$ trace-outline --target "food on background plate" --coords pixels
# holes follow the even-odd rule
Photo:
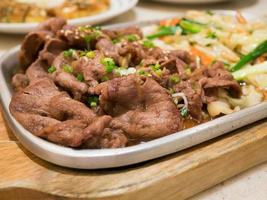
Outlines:
[[[248,21],[239,13],[235,16],[221,15],[208,12],[190,11],[182,18],[169,19],[153,25],[144,27],[130,27],[119,29],[102,29],[96,26],[83,26],[77,27],[69,25],[62,18],[54,18],[45,22],[25,37],[20,50],[20,70],[12,77],[12,83],[15,91],[10,104],[10,110],[13,116],[28,130],[35,135],[61,145],[76,148],[117,148],[137,144],[168,135],[230,113],[258,104],[266,99],[265,91],[266,87],[267,66],[266,55],[267,25],[260,21]]]
[[[9,23],[34,22],[41,22],[46,20],[51,17],[62,17],[68,19],[84,17],[97,14],[105,11],[109,9],[110,5],[110,0],[38,0],[40,1],[32,0],[1,0],[0,5],[0,22]]]

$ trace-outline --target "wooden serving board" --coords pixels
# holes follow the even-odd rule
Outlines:
[[[153,199],[160,200],[177,200],[187,198],[227,179],[243,171],[267,160],[267,119],[221,137],[181,152],[170,155],[162,158],[128,167],[105,170],[77,170],[60,167],[49,163],[38,158],[24,148],[7,127],[1,115],[0,117],[0,199],[3,200],[21,199],[25,200],[38,199],[90,199],[105,200],[109,199],[114,200],[149,200]]]

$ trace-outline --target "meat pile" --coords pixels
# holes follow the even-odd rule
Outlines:
[[[13,76],[12,81],[15,93],[10,104],[10,110],[13,116],[28,130],[35,135],[61,145],[78,148],[115,148],[127,146],[133,143],[155,139],[178,131],[183,129],[183,122],[187,117],[201,122],[206,103],[215,100],[218,88],[227,88],[237,97],[240,93],[240,87],[228,71],[224,69],[223,63],[217,62],[209,67],[197,67],[194,60],[190,54],[184,51],[165,51],[155,46],[149,41],[145,40],[140,29],[136,27],[113,30],[101,30],[96,27],[85,26],[77,27],[67,25],[65,20],[58,18],[53,18],[42,24],[35,30],[29,33],[25,38],[21,47],[20,53],[21,71]],[[188,101],[188,116],[181,116],[180,111],[172,97],[171,93],[183,93]]]

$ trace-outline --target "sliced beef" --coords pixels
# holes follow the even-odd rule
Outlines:
[[[10,105],[10,110],[13,116],[28,130],[34,134],[59,144],[72,147],[77,147],[85,143],[87,147],[94,148],[95,146],[90,143],[92,136],[99,141],[97,147],[99,148],[118,147],[123,146],[127,143],[127,139],[121,132],[121,134],[110,132],[109,124],[111,117],[107,116],[97,117],[92,110],[82,103],[72,99],[64,92],[59,91],[51,79],[45,78],[33,82],[22,91],[15,94],[12,98]],[[121,143],[117,140],[121,137]],[[105,132],[101,132],[104,128]]]
[[[66,22],[64,19],[58,18],[51,18],[51,19],[43,23],[39,26],[33,31],[27,34],[22,43],[21,48],[20,55],[19,55],[21,63],[22,68],[25,69],[32,63],[37,59],[39,51],[41,51],[45,45],[46,41],[53,37],[54,37],[56,32],[61,29]]]
[[[100,51],[104,56],[113,58],[116,62],[119,62],[119,59],[120,57],[118,52],[119,50],[117,46],[113,44],[111,40],[107,38],[102,38],[98,40],[96,44],[96,49]]]
[[[100,105],[106,113],[114,117],[111,123],[111,128],[121,130],[130,138],[136,138],[148,140],[170,134],[182,129],[182,121],[178,110],[166,90],[163,88],[152,79],[144,77],[140,77],[135,75],[130,75],[128,76],[114,79],[110,81],[100,84],[96,89],[96,93],[100,95]]]
[[[216,100],[218,89],[223,88],[228,89],[233,92],[231,94],[235,97],[239,97],[241,93],[241,89],[238,83],[229,72],[224,68],[224,64],[221,62],[217,62],[209,67],[202,67],[199,69],[195,70],[188,80],[182,82],[176,85],[174,88],[176,92],[183,92],[186,96],[188,98],[190,115],[194,118],[198,120],[202,120],[202,111],[203,105],[209,102]]]

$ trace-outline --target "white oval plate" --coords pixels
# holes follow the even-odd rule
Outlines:
[[[137,4],[138,0],[110,0],[111,4],[109,10],[105,11],[105,12],[90,16],[68,20],[68,23],[74,25],[84,25],[88,24],[92,25],[100,23],[113,18],[117,16],[126,12],[131,9]],[[26,33],[30,31],[36,27],[39,23],[0,23],[0,32],[9,33]]]

